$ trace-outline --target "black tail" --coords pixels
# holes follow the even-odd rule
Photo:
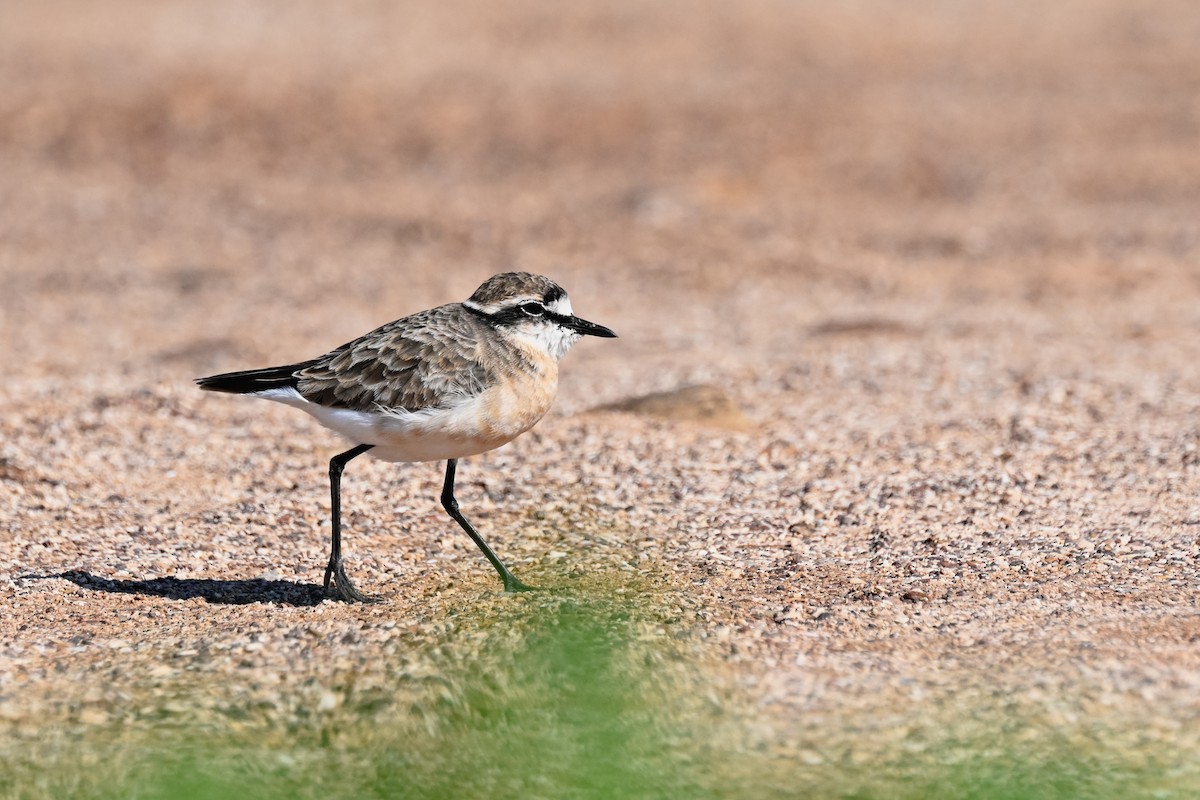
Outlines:
[[[228,373],[196,379],[196,383],[204,390],[240,394],[254,393],[276,388],[295,388],[298,382],[295,373],[311,365],[311,361],[292,365]]]

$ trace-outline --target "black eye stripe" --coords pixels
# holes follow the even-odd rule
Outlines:
[[[543,319],[565,327],[569,326],[573,319],[572,315],[564,315],[553,311],[536,302],[529,302],[499,310],[491,313],[465,306],[471,312],[494,326],[512,325],[524,321],[531,321],[535,319]],[[523,310],[525,306],[536,306],[541,309],[541,314],[531,314]]]

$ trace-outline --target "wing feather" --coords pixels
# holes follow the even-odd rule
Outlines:
[[[458,304],[450,304],[416,314],[387,324],[310,362],[296,373],[296,389],[309,401],[326,406],[366,411],[381,408],[412,411],[445,405],[454,398],[477,395],[490,383],[492,375],[479,358],[487,324]]]

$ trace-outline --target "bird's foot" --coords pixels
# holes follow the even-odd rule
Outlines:
[[[382,598],[364,594],[358,590],[345,571],[341,557],[331,558],[325,573],[324,586],[327,593],[336,598],[348,602],[371,604],[382,602]]]
[[[510,573],[502,576],[505,593],[511,593],[540,591],[539,587],[531,586],[522,582]]]

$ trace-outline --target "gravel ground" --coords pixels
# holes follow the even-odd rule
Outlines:
[[[20,736],[138,719],[196,704],[170,695],[185,681],[206,683],[212,704],[286,697],[330,710],[339,681],[384,688],[401,652],[409,670],[434,669],[447,640],[466,648],[485,622],[593,591],[636,610],[640,638],[666,641],[702,666],[732,727],[757,745],[808,758],[833,719],[870,720],[911,741],[910,713],[945,719],[976,703],[1009,706],[1032,718],[1177,752],[1181,770],[1200,758],[1200,274],[1200,19],[1191,2],[940,3],[494,4],[119,3],[5,4],[0,10],[0,399],[0,720]],[[196,391],[194,376],[310,358],[389,319],[467,296],[485,276],[514,267],[548,274],[566,286],[580,315],[615,328],[621,339],[581,342],[565,361],[556,409],[517,443],[460,464],[461,504],[518,575],[559,593],[505,598],[487,564],[437,506],[441,467],[354,461],[344,482],[349,568],[359,585],[387,602],[365,607],[324,600],[318,590],[328,542],[326,463],[341,443],[288,408]]]

